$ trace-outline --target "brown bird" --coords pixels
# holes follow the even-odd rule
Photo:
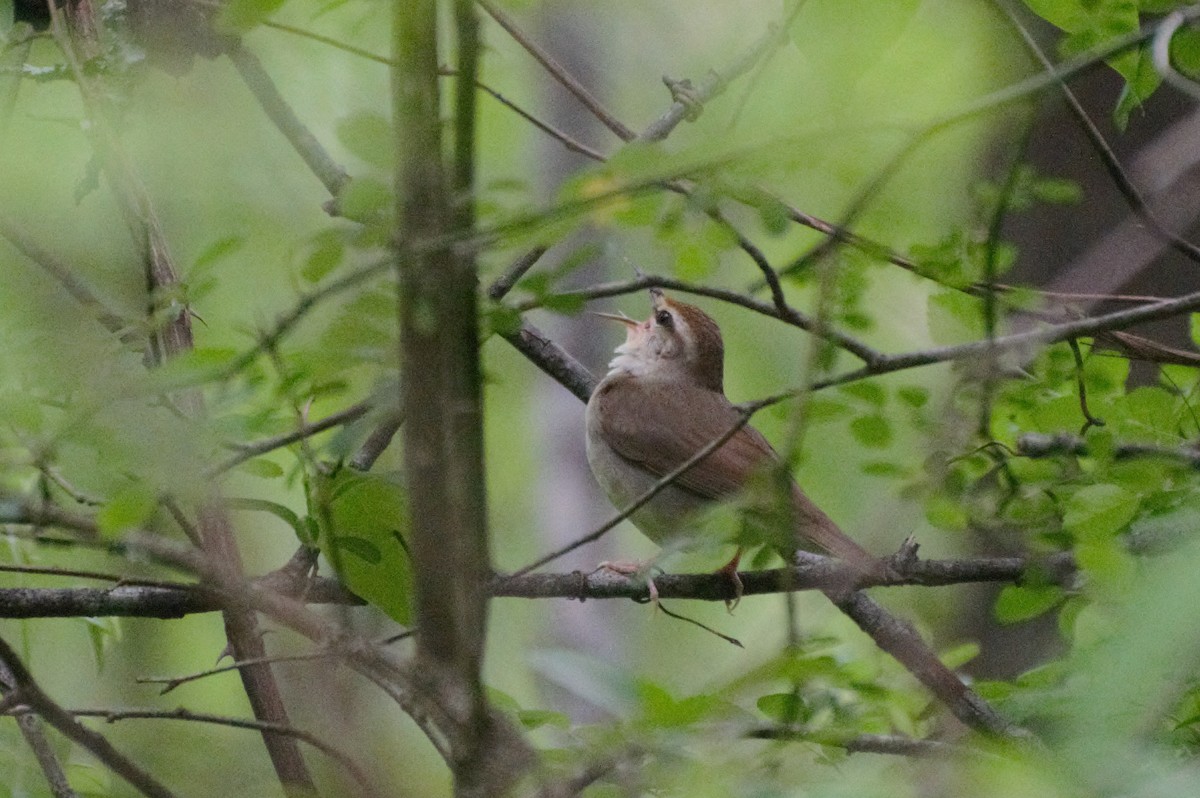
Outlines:
[[[667,298],[658,290],[650,290],[654,313],[644,322],[602,313],[626,326],[627,340],[616,349],[609,372],[593,393],[587,406],[587,452],[594,474],[615,505],[623,509],[742,420],[740,414],[723,392],[723,342],[717,324],[697,307]],[[698,462],[632,515],[633,522],[651,539],[660,543],[685,531],[689,517],[714,502],[732,498],[745,489],[752,476],[779,462],[778,456],[759,432],[745,425],[726,442]],[[832,586],[822,589],[834,604],[933,692],[964,724],[993,735],[1027,735],[1000,715],[945,666],[908,623],[891,615],[864,593]],[[846,535],[792,481],[791,488],[792,542],[778,547],[787,560],[796,549],[811,549],[841,558],[862,575],[891,575],[889,563],[874,557]],[[737,555],[727,567],[736,584]]]
[[[594,475],[616,507],[624,508],[666,476],[737,425],[742,415],[725,396],[723,386],[724,348],[720,330],[712,318],[693,305],[675,301],[651,289],[653,313],[644,323],[612,314],[600,314],[626,325],[627,339],[616,350],[607,375],[592,394],[587,407],[587,455]],[[691,467],[630,517],[640,530],[659,545],[684,530],[689,519],[714,502],[734,498],[746,488],[751,478],[779,462],[777,453],[757,430],[745,425],[718,448]],[[790,492],[793,527],[792,544],[780,547],[786,559],[797,548],[836,556],[863,573],[879,573],[884,564],[850,538],[791,481]],[[736,555],[727,568],[732,572],[739,559]]]

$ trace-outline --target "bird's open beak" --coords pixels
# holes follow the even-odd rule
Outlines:
[[[591,314],[600,317],[619,322],[630,328],[638,326],[639,322],[623,314],[615,314],[603,312],[592,311]]]

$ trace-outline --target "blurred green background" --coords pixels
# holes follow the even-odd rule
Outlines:
[[[389,387],[394,369],[386,280],[318,307],[285,339],[278,354],[302,376],[290,384],[265,359],[240,378],[208,389],[212,426],[201,430],[152,405],[143,366],[36,265],[0,241],[0,424],[0,490],[33,490],[38,458],[49,458],[79,491],[108,500],[134,482],[191,495],[209,465],[192,457],[224,440],[250,440],[291,428],[299,406],[314,420]],[[737,157],[729,173],[768,186],[805,211],[833,221],[922,126],[1015,79],[1027,65],[1012,35],[988,2],[808,0],[779,51],[663,145],[673,158]],[[377,237],[321,210],[328,194],[265,116],[227,59],[199,60],[184,74],[171,75],[134,59],[105,80],[118,110],[121,143],[134,157],[188,286],[199,350],[216,359],[247,348],[329,268],[335,275],[382,256]],[[493,605],[486,679],[525,708],[558,709],[581,721],[639,714],[651,684],[677,698],[716,691],[737,702],[736,680],[775,658],[786,640],[783,600],[747,598],[735,613],[700,604],[676,608],[743,641],[744,650],[634,603],[497,600]],[[136,248],[92,157],[75,83],[26,76],[0,134],[0,213],[85,279],[112,309],[134,321],[148,304]],[[669,107],[661,76],[699,78],[722,69],[782,17],[779,2],[521,2],[508,9],[533,36],[579,73],[623,122],[638,130]],[[485,342],[488,470],[494,564],[501,571],[517,568],[610,512],[592,488],[582,453],[582,406],[494,335]],[[0,635],[19,645],[48,692],[67,707],[176,707],[243,716],[250,711],[233,673],[200,680],[163,697],[136,677],[182,674],[209,668],[225,646],[220,618],[212,614],[176,620],[3,620]],[[812,497],[870,550],[890,553],[912,532],[928,556],[962,553],[970,541],[927,525],[920,503],[901,494],[905,479],[919,474],[935,433],[903,418],[867,441],[850,426],[872,399],[845,392],[805,420],[798,478]],[[796,795],[1073,794],[1044,771],[1006,771],[987,760],[921,775],[915,765],[862,756],[834,769],[806,766],[829,755],[819,749],[779,749],[750,773],[721,765],[761,755],[762,744],[715,737],[703,749],[707,766],[677,775],[678,795],[778,795],[753,790],[769,771],[796,772]],[[301,36],[261,25],[244,37],[298,115],[352,176],[387,186],[389,154],[370,136],[373,120],[390,118],[387,67]],[[634,268],[740,289],[758,277],[752,262],[715,239],[700,214],[685,211],[678,226],[630,222],[640,214],[660,220],[682,201],[653,195],[586,215],[546,262],[575,268],[561,284],[628,278]],[[856,229],[901,251],[936,242],[974,220],[972,190],[993,163],[1018,114],[1002,112],[939,133],[910,155],[856,224]],[[277,666],[298,727],[319,730],[410,796],[448,794],[446,771],[417,731],[390,702],[349,675],[309,662]],[[545,208],[603,176],[488,96],[480,96],[480,216],[485,226]],[[162,721],[127,721],[102,728],[117,744],[186,795],[275,794],[275,779],[255,733]],[[797,386],[810,360],[808,336],[746,311],[700,300],[722,325],[728,349],[727,391],[735,403]],[[947,341],[929,324],[926,283],[863,256],[844,255],[841,285],[871,317],[861,337],[889,353]],[[503,95],[608,153],[618,144],[555,91],[548,76],[498,27],[485,19],[483,80]],[[922,706],[911,679],[816,597],[799,599],[800,626],[814,649],[855,665],[860,681],[896,690],[897,705]],[[269,18],[387,55],[390,11],[381,2],[291,0]],[[926,629],[941,651],[963,642],[958,610],[970,589],[890,591],[882,598]],[[277,568],[297,545],[290,527],[268,514],[239,512],[238,539],[251,574]],[[306,512],[294,452],[271,454],[281,474],[235,470],[222,483],[227,496],[266,498]],[[599,374],[619,335],[585,314],[530,314]],[[0,724],[0,794],[39,795],[46,790],[12,724]],[[149,566],[13,540],[3,548],[3,561],[150,572]],[[752,212],[730,216],[779,265],[821,240],[796,226],[777,236]],[[603,559],[653,556],[654,548],[628,526],[554,567],[588,569]],[[876,380],[888,393],[916,386],[928,392],[927,417],[942,413],[949,371],[940,367]],[[316,458],[334,460],[366,435],[367,423],[314,439]],[[74,777],[95,780],[97,794],[130,795],[129,789],[73,749]],[[483,252],[485,285],[544,229]],[[787,407],[760,414],[754,423],[775,442],[795,420]],[[372,609],[344,610],[359,628],[385,633],[393,626]],[[35,39],[27,63],[41,68],[60,62],[52,40]],[[65,586],[63,580],[0,573],[0,584]],[[710,552],[667,560],[668,569],[702,568],[716,555]],[[594,305],[645,316],[643,295]],[[811,305],[817,285],[811,280],[787,287],[798,307]],[[272,652],[303,649],[288,632],[269,632]],[[397,473],[401,458],[393,446],[376,468]],[[340,779],[316,753],[309,758],[325,780]],[[562,733],[550,727],[534,734],[551,747]]]

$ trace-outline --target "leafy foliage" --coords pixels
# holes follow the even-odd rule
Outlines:
[[[1081,183],[1035,169],[1020,153],[998,177],[988,156],[1012,125],[956,125],[980,112],[1012,107],[1017,44],[987,14],[942,3],[809,0],[768,30],[764,52],[726,87],[665,140],[634,141],[551,177],[524,118],[479,99],[473,189],[450,199],[456,213],[472,202],[478,224],[436,241],[398,239],[396,158],[409,144],[395,127],[382,65],[355,51],[388,52],[377,6],[357,0],[234,0],[221,4],[214,29],[268,55],[285,95],[350,174],[333,198],[325,195],[221,59],[167,79],[138,56],[144,35],[124,13],[102,16],[103,47],[72,64],[51,35],[11,42],[15,6],[0,0],[4,69],[0,71],[0,128],[6,132],[0,234],[15,246],[0,253],[0,501],[13,586],[43,589],[62,577],[164,582],[179,575],[138,553],[142,535],[183,546],[203,511],[228,511],[250,575],[273,571],[295,546],[320,549],[322,569],[371,606],[329,613],[347,639],[308,641],[279,629],[280,648],[323,663],[284,695],[319,700],[295,715],[346,736],[344,748],[380,759],[377,779],[403,760],[402,791],[432,794],[444,777],[429,748],[394,735],[374,704],[327,666],[419,622],[418,576],[466,594],[462,573],[422,574],[414,567],[408,481],[398,440],[368,469],[395,414],[397,386],[429,376],[398,365],[398,317],[432,328],[432,305],[397,301],[394,258],[442,246],[480,273],[478,333],[486,376],[492,551],[497,570],[540,553],[531,504],[556,514],[571,493],[537,489],[571,468],[548,438],[527,435],[524,420],[554,418],[527,362],[512,357],[505,338],[549,373],[555,369],[531,328],[545,311],[582,325],[594,301],[629,293],[594,276],[607,260],[696,289],[726,331],[730,395],[796,394],[754,418],[786,456],[737,503],[697,523],[705,540],[661,556],[656,566],[710,567],[737,546],[790,543],[790,521],[779,507],[791,463],[809,494],[874,550],[892,550],[912,531],[933,550],[1028,559],[1023,577],[966,601],[938,586],[903,608],[952,668],[987,674],[998,643],[968,605],[1018,636],[1040,627],[1048,639],[1024,669],[974,683],[980,694],[1042,741],[1038,748],[964,734],[911,673],[814,600],[747,597],[735,617],[687,606],[699,629],[646,610],[564,650],[558,608],[498,601],[489,623],[488,702],[536,746],[541,776],[584,781],[582,795],[904,795],[938,783],[988,795],[1178,794],[1200,751],[1197,451],[1199,371],[1180,355],[1132,372],[1123,323],[1019,348],[1006,335],[1071,323],[1079,313],[1034,286],[1011,285],[1024,256],[1002,223],[1016,213],[1090,213]],[[129,674],[203,669],[225,645],[219,619],[167,623],[82,617],[67,632],[30,619],[0,626],[64,705],[92,705],[91,655],[115,704],[143,701]],[[1125,0],[1026,0],[1029,9],[1061,30],[1060,58],[1088,57],[1183,5]],[[167,747],[156,733],[121,741],[184,783],[210,784],[212,753],[192,730]],[[1119,128],[1156,99],[1160,79],[1145,41],[1105,59],[1125,84],[1112,112]],[[955,738],[964,749],[934,763],[887,764],[846,754],[877,736],[914,746]],[[532,104],[513,43],[489,22],[483,81]],[[0,724],[1,794],[46,795],[17,736]],[[685,57],[669,63],[718,62],[722,32],[687,7],[675,22]],[[611,64],[642,63],[652,12],[619,10]],[[147,288],[149,222],[162,228],[185,272],[179,282]],[[123,795],[123,787],[60,740],[74,783],[99,795]],[[213,789],[278,789],[240,749]],[[1174,68],[1200,74],[1200,33],[1184,27],[1169,44]],[[504,297],[485,286],[532,250],[545,248]],[[243,695],[196,685],[195,705],[241,712]],[[447,159],[465,148],[454,102],[444,102]],[[683,96],[618,94],[622,107],[669,108]],[[769,545],[747,554],[754,569],[781,564]],[[339,35],[292,40],[299,25],[330,26]],[[612,610],[593,600],[574,608],[600,624]],[[720,9],[731,33],[745,28],[741,10]],[[740,649],[703,631],[734,628]],[[1200,316],[1190,317],[1192,342],[1200,345]]]

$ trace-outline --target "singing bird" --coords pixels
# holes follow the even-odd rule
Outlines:
[[[713,319],[697,307],[671,299],[657,289],[650,290],[653,314],[643,322],[611,314],[599,314],[626,325],[626,341],[616,348],[607,374],[589,399],[586,415],[588,461],[596,478],[615,506],[622,509],[741,421],[741,413],[726,397],[723,384],[724,348],[721,332]],[[780,461],[776,452],[758,431],[747,425],[671,483],[630,517],[637,527],[659,545],[684,530],[689,519],[710,504],[735,497],[747,487],[750,478]],[[862,573],[880,573],[884,564],[845,534],[792,480],[790,490],[793,542],[780,552],[790,561],[791,549],[805,549],[838,557]],[[726,568],[732,571],[737,565],[737,555]]]

